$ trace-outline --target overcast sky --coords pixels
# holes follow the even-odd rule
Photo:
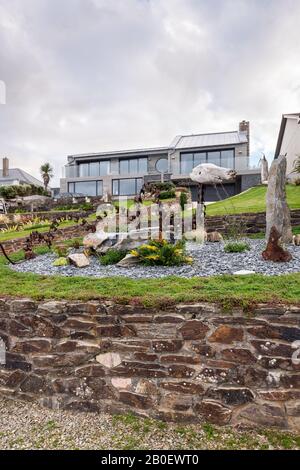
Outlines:
[[[48,161],[55,167],[57,185],[68,154],[153,146],[168,145],[176,134],[237,130],[238,121],[245,119],[251,121],[251,153],[255,155],[265,152],[270,159],[274,151],[282,113],[300,112],[300,0],[4,0],[0,0],[0,80],[5,81],[7,92],[6,105],[0,105],[0,156],[9,156],[12,167],[21,167],[38,177],[41,163]]]

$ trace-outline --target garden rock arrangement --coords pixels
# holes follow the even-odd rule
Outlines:
[[[125,414],[129,412],[158,419],[191,422],[203,421],[219,425],[240,425],[273,427],[296,431],[300,431],[300,364],[294,360],[300,338],[300,306],[270,305],[260,304],[253,308],[252,315],[246,314],[238,307],[225,314],[219,305],[202,303],[194,304],[178,304],[163,310],[100,301],[78,302],[51,301],[38,303],[28,299],[0,299],[0,334],[6,345],[6,363],[0,367],[0,391],[5,397],[37,402],[46,407],[57,409]]]
[[[132,278],[158,278],[166,276],[174,275],[182,277],[205,276],[209,276],[223,274],[232,274],[238,271],[244,270],[269,275],[277,275],[291,273],[300,271],[300,250],[298,246],[289,245],[288,248],[293,257],[292,260],[286,263],[277,263],[264,260],[261,254],[265,247],[265,240],[253,240],[249,239],[247,242],[251,249],[241,253],[225,253],[223,243],[208,243],[201,245],[196,243],[188,242],[186,246],[187,254],[193,258],[192,264],[184,264],[180,266],[169,267],[165,266],[146,266],[138,265],[127,267],[112,265],[105,266],[100,264],[99,259],[91,257],[89,266],[79,269],[74,266],[52,266],[56,256],[50,253],[10,267],[19,272],[31,272],[43,275],[84,276],[102,277],[113,276],[126,276]]]

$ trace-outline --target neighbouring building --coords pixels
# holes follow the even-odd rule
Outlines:
[[[292,179],[297,178],[297,174],[293,172],[295,160],[300,156],[300,113],[292,113],[290,114],[284,114],[282,117],[277,143],[275,154],[275,159],[280,155],[286,155],[287,161],[287,178]]]
[[[236,181],[227,183],[217,188],[207,185],[205,189],[205,201],[211,201],[234,195],[260,183],[260,171],[257,164],[252,166],[250,161],[249,150],[250,144],[249,121],[241,121],[238,131],[205,134],[177,135],[169,146],[134,150],[105,152],[71,155],[65,168],[65,177],[61,179],[61,193],[82,194],[88,196],[100,196],[108,194],[115,198],[122,196],[134,196],[139,192],[145,182],[160,181],[163,177],[163,181],[173,181],[175,184],[189,186],[194,200],[197,196],[197,186],[190,180],[189,175],[194,167],[202,163],[211,163],[236,170],[237,174]]]
[[[0,169],[0,186],[22,185],[23,184],[39,186],[43,187],[43,183],[23,170],[18,168],[9,168],[9,159],[5,157],[3,160],[3,166],[1,171]]]

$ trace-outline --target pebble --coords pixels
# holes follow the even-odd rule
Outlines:
[[[135,279],[150,278],[160,278],[168,276],[176,276],[188,278],[198,276],[209,276],[227,274],[233,274],[239,271],[252,271],[268,276],[300,272],[300,247],[289,245],[288,250],[292,253],[293,259],[286,263],[277,263],[263,260],[261,254],[265,247],[265,240],[258,240],[246,239],[251,249],[242,253],[225,253],[223,243],[206,243],[202,245],[192,242],[188,242],[186,246],[187,252],[193,259],[193,263],[181,266],[169,267],[146,267],[141,265],[128,268],[120,267],[114,265],[102,266],[96,257],[91,257],[89,266],[84,268],[77,268],[74,266],[65,266],[55,267],[51,265],[56,258],[54,254],[46,254],[10,267],[19,272],[28,272],[43,275],[82,276],[88,276],[101,278],[115,276],[127,277]]]

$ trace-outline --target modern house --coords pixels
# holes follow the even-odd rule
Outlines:
[[[108,194],[116,198],[123,196],[132,196],[137,195],[145,182],[160,181],[172,181],[178,185],[185,185],[191,188],[193,199],[197,198],[197,186],[190,180],[189,175],[193,168],[201,163],[213,163],[217,165],[236,170],[237,174],[236,181],[227,183],[216,191],[214,187],[208,185],[205,189],[205,200],[210,201],[236,194],[260,183],[260,171],[257,165],[252,167],[249,154],[250,139],[249,132],[249,122],[241,121],[238,131],[204,134],[181,135],[176,137],[169,146],[134,150],[106,152],[72,155],[68,157],[68,162],[65,168],[65,176],[61,181],[61,193],[81,194],[89,196],[100,196]]]
[[[3,160],[3,167],[0,171],[0,186],[22,185],[23,184],[39,186],[43,187],[43,183],[23,170],[18,168],[9,168],[9,159],[5,157]]]
[[[294,164],[296,160],[300,155],[300,113],[294,113],[290,114],[284,114],[282,117],[278,138],[275,154],[275,159],[280,155],[286,155],[287,161],[287,176],[289,179],[293,179],[297,177],[297,174],[293,173]]]

